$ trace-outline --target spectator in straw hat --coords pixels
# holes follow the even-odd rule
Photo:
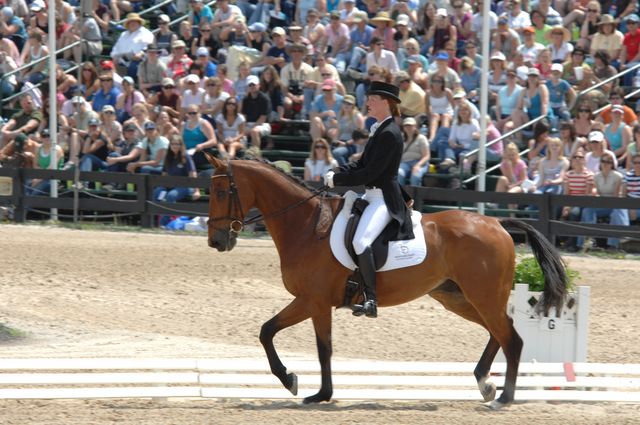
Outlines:
[[[601,18],[598,24],[599,29],[598,33],[594,35],[590,47],[592,57],[597,51],[602,50],[606,51],[609,55],[612,65],[618,66],[618,59],[620,55],[623,41],[624,38],[621,32],[616,29],[616,23],[614,19],[611,15],[605,14]]]
[[[308,39],[303,36],[303,27],[297,24],[298,23],[294,23],[288,27],[289,35],[291,44],[301,44],[307,49],[310,43]]]
[[[177,40],[172,43],[172,53],[167,64],[167,75],[175,80],[179,79],[185,76],[193,62],[191,58],[187,54],[187,50],[185,42],[181,40]]]
[[[373,36],[378,37],[383,41],[385,49],[392,51],[394,48],[395,43],[394,40],[394,35],[396,31],[393,25],[396,22],[388,16],[390,15],[385,11],[381,11],[376,14],[375,17],[370,19],[371,24],[375,25],[375,30]]]
[[[280,77],[283,88],[285,115],[294,115],[298,112],[304,116],[308,113],[303,107],[305,96],[313,97],[313,90],[305,87],[305,81],[311,78],[314,71],[313,67],[303,61],[303,59],[306,49],[304,45],[300,44],[293,44],[289,46],[289,53],[291,60],[280,72]]]
[[[114,62],[127,67],[127,74],[136,80],[137,77],[137,69],[144,56],[144,52],[147,48],[154,40],[154,35],[147,29],[143,25],[144,21],[136,12],[128,14],[124,24],[126,31],[122,33],[118,40],[112,49],[111,56]]]
[[[568,29],[560,25],[552,27],[545,35],[545,39],[550,42],[547,46],[551,53],[553,63],[561,63],[565,61],[573,50],[573,45],[568,42],[571,40],[571,35]]]

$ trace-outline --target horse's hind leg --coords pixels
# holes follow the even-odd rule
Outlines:
[[[296,324],[310,317],[306,307],[307,303],[299,298],[295,298],[292,302],[275,316],[264,324],[261,329],[259,338],[265,350],[269,363],[271,371],[293,395],[297,395],[298,388],[297,377],[294,373],[287,374],[286,368],[281,361],[274,346],[273,341],[274,336],[281,330]]]
[[[430,293],[429,295],[438,301],[448,310],[470,321],[477,323],[486,328],[486,325],[474,306],[468,302],[458,285],[452,281],[447,281]],[[491,401],[495,399],[496,389],[496,385],[488,381],[489,377],[490,368],[500,346],[497,340],[490,334],[490,338],[480,359],[474,371],[474,375],[477,381],[478,386],[482,396],[485,401]]]
[[[485,401],[491,401],[495,399],[496,389],[496,385],[488,380],[491,366],[500,346],[497,340],[490,334],[490,338],[476,367],[474,370],[474,375],[477,381],[481,393]]]
[[[331,330],[331,311],[330,309],[324,314],[312,317],[316,338],[318,353],[321,369],[321,387],[318,393],[304,399],[304,404],[312,403],[316,403],[330,400],[333,392],[331,372],[331,357],[332,353]]]
[[[488,406],[493,409],[498,409],[513,402],[520,359],[523,343],[521,338],[513,326],[513,321],[506,313],[506,309],[498,314],[493,313],[491,316],[486,318],[487,328],[496,339],[502,349],[507,361],[507,368],[505,378],[504,390],[498,399],[494,401]]]

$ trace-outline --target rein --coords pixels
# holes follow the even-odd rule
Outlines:
[[[244,219],[245,215],[241,203],[238,190],[232,169],[232,164],[230,160],[227,163],[227,171],[226,175],[219,175],[211,177],[227,177],[229,180],[229,189],[228,193],[230,200],[228,207],[228,212],[226,216],[211,218],[208,221],[209,226],[217,220],[231,220],[229,231],[237,234],[242,231],[245,225],[252,224],[261,220],[278,216],[286,213],[294,209],[325,192],[329,189],[326,185],[314,190],[310,195],[294,203],[274,212],[265,215],[261,213],[256,216],[249,219]],[[232,208],[233,210],[235,205],[240,214],[240,218],[233,215]]]

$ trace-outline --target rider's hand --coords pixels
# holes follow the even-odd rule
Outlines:
[[[333,171],[328,171],[324,176],[324,184],[330,188],[334,188],[334,184],[333,179],[335,172]]]

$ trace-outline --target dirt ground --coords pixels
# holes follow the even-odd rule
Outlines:
[[[127,232],[84,231],[36,226],[0,225],[0,323],[25,331],[28,336],[20,341],[0,342],[0,358],[35,357],[186,357],[264,358],[257,336],[261,325],[292,299],[281,284],[277,253],[270,240],[242,239],[232,253],[221,254],[207,247],[205,237]],[[575,424],[636,424],[640,422],[640,404],[603,403],[518,403],[500,412],[488,412],[480,402],[334,402],[318,406],[303,406],[297,401],[171,401],[162,404],[144,400],[44,401],[0,401],[0,424],[353,424],[359,423],[380,424]],[[381,310],[378,319],[353,318],[347,311],[334,312],[334,359],[370,359],[412,361],[477,361],[488,339],[483,329],[445,311],[438,303],[427,297],[405,305]],[[582,274],[581,284],[592,286],[588,358],[590,362],[639,363],[640,343],[637,337],[640,321],[637,311],[639,259],[609,260],[583,256],[569,256],[565,260]],[[283,360],[316,358],[312,325],[306,322],[281,332],[275,342]],[[366,350],[363,341],[376,341],[376,350]]]

